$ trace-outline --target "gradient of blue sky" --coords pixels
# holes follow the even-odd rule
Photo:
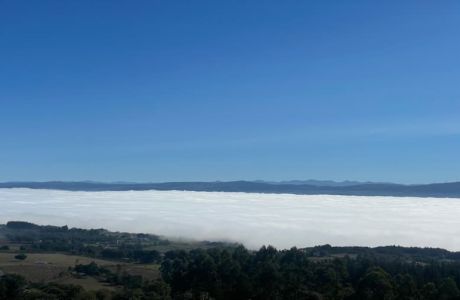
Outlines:
[[[154,181],[264,179],[274,180],[315,178],[408,182],[460,181],[460,1],[136,1],[46,1],[0,0],[0,181],[19,180],[99,180]]]

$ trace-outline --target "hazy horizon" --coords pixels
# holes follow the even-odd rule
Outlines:
[[[254,179],[236,178],[235,179],[225,180],[214,179],[206,180],[173,180],[175,181],[162,180],[156,181],[152,180],[140,181],[118,180],[96,180],[90,179],[72,180],[58,179],[36,180],[6,180],[0,181],[0,183],[19,182],[17,183],[25,182],[72,182],[105,183],[109,184],[124,183],[140,184],[147,183],[157,183],[180,182],[231,182],[235,181],[260,182],[272,183],[295,182],[306,182],[310,181],[315,182],[325,182],[344,183],[348,182],[365,183],[392,184],[411,185],[445,183],[460,182],[460,178],[451,180],[438,180],[422,182],[407,182],[385,181],[375,181],[362,179],[322,179],[324,178],[317,179],[313,178],[301,179],[297,178],[289,179],[264,179],[258,178]]]

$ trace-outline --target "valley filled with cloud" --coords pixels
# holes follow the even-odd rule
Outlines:
[[[14,220],[22,220],[44,225],[53,225],[88,228],[103,228],[120,231],[158,234],[173,238],[239,242],[252,249],[270,244],[278,248],[302,247],[329,244],[336,246],[367,246],[394,245],[428,247],[437,247],[460,251],[460,217],[460,199],[400,197],[373,197],[349,196],[234,193],[210,192],[168,191],[80,192],[22,189],[0,189],[0,223]]]

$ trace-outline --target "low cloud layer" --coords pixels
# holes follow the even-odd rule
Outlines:
[[[199,240],[223,240],[241,242],[251,249],[269,244],[282,248],[312,246],[321,244],[370,246],[387,245],[420,246],[438,247],[460,251],[460,199],[338,196],[320,195],[296,195],[162,191],[81,192],[21,189],[0,189],[0,222],[4,223],[10,220],[23,220],[40,224],[63,225],[86,228],[106,228],[112,230],[153,233],[167,236]]]

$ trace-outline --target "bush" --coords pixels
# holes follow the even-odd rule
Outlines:
[[[18,260],[25,260],[27,257],[27,255],[23,253],[16,255],[14,258]]]

